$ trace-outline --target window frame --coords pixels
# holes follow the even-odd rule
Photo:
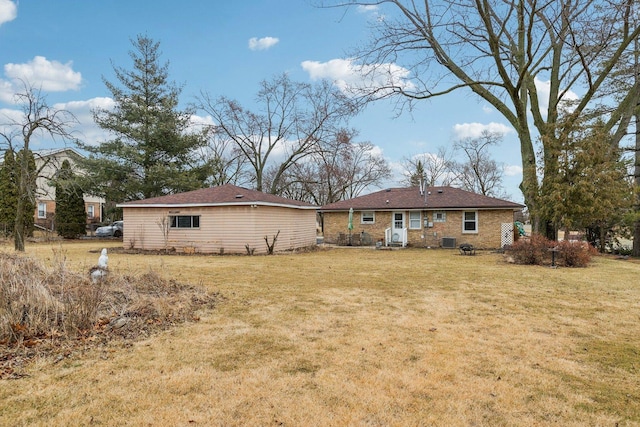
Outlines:
[[[87,205],[87,217],[92,219],[93,218],[95,217],[95,206],[91,204],[89,205]]]
[[[462,212],[462,234],[478,234],[479,224],[479,216],[477,210],[467,210]],[[474,214],[474,220],[467,219],[467,214]],[[474,229],[467,229],[467,224],[473,224]]]
[[[200,229],[200,219],[201,215],[169,215],[170,225],[170,229]],[[188,226],[187,223],[186,218],[188,218]]]
[[[38,202],[37,211],[37,215],[38,219],[46,219],[47,215],[47,206],[46,202]],[[41,208],[42,206],[42,210]],[[42,215],[41,213],[42,211]]]
[[[444,211],[434,211],[432,215],[432,222],[436,223],[434,222],[442,223],[446,222],[446,212]],[[442,218],[437,218],[437,215],[441,214]]]
[[[375,224],[375,211],[362,211],[360,217],[360,223],[363,224]],[[371,220],[365,220],[365,216],[368,217],[370,216]]]
[[[409,229],[413,229],[414,230],[423,228],[422,227],[422,212],[418,211],[409,211],[409,216],[408,221],[409,225]],[[417,221],[417,226],[413,226],[414,222],[416,222],[416,218],[412,218],[412,214],[413,216],[414,214],[418,214]]]

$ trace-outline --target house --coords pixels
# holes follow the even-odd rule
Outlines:
[[[55,178],[65,159],[68,160],[75,174],[83,174],[76,167],[77,160],[83,157],[80,153],[71,148],[63,148],[61,149],[54,149],[33,151],[36,168],[39,172],[36,181],[36,208],[34,214],[34,218],[35,224],[43,228],[50,229],[54,229],[54,220],[56,199],[55,192],[55,188],[51,185],[51,180]],[[87,195],[83,195],[88,224],[97,223],[102,222],[102,211],[105,201],[103,198]]]
[[[124,226],[123,244],[125,248],[149,250],[172,250],[189,253],[267,253],[267,243],[273,244],[274,236],[278,236],[273,251],[284,251],[313,246],[316,242],[316,206],[257,191],[228,184],[177,194],[122,203]]]
[[[521,210],[524,206],[517,203],[486,196],[447,186],[440,187],[428,187],[421,191],[420,187],[404,188],[391,188],[348,200],[341,201],[323,206],[319,210],[322,217],[324,239],[325,243],[350,244],[373,244],[425,247],[449,247],[454,248],[463,243],[471,244],[479,248],[499,248],[513,242],[513,231],[514,213]],[[352,231],[348,228],[350,209],[352,213]]]

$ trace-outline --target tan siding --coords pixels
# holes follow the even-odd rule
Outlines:
[[[170,229],[167,241],[167,247],[180,251],[193,251],[201,253],[246,253],[246,245],[255,250],[256,254],[266,252],[265,236],[272,242],[274,236],[280,231],[275,247],[275,252],[311,246],[316,243],[315,224],[315,211],[276,207],[260,206],[253,208],[249,206],[237,207],[183,208],[178,209],[150,208],[123,208],[125,226],[123,242],[124,247],[152,250],[165,248],[165,244],[161,228],[158,224],[164,216],[173,215],[200,215],[200,229]]]

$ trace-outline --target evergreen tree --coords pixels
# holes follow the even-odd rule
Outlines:
[[[129,53],[133,63],[133,71],[114,66],[115,75],[120,85],[104,80],[115,102],[115,108],[111,110],[99,109],[94,111],[94,120],[99,126],[113,134],[113,139],[97,145],[79,144],[82,148],[90,153],[90,157],[79,162],[89,173],[90,182],[85,183],[85,191],[107,198],[107,204],[165,195],[195,189],[202,186],[200,166],[196,166],[196,150],[206,143],[204,135],[188,132],[189,122],[193,110],[178,111],[178,99],[181,89],[168,80],[168,63],[160,64],[159,43],[145,36],[139,36],[132,42],[134,50]]]
[[[547,191],[542,199],[544,208],[543,214],[550,219],[555,229],[576,230],[598,230],[598,235],[590,234],[595,237],[590,241],[603,252],[608,231],[624,223],[624,218],[631,206],[632,189],[627,179],[627,168],[621,157],[621,150],[610,143],[610,139],[600,122],[596,122],[593,126],[580,129],[564,138],[564,143],[557,146],[553,153],[557,159],[558,169],[554,174],[553,180],[548,180]]]
[[[422,161],[418,160],[415,166],[415,171],[410,175],[409,183],[411,187],[416,187],[424,184],[426,174],[424,168]]]
[[[22,218],[17,218],[18,210],[14,211],[15,224],[14,229],[14,234],[19,224],[23,227],[21,235],[25,237],[33,237],[34,228],[34,217],[36,206],[35,193],[36,195],[36,188],[37,170],[34,156],[30,150],[21,149],[16,156],[16,164],[15,175],[17,181],[19,176],[23,157],[26,157],[27,170],[24,177],[26,190],[17,196],[17,200],[21,198],[23,203]],[[16,189],[20,187],[16,186]]]
[[[64,160],[59,171],[54,183],[56,191],[56,230],[61,237],[68,238],[77,238],[85,234],[86,230],[86,217],[83,193],[76,180],[68,160]]]
[[[13,231],[15,223],[15,218],[18,198],[17,168],[14,151],[11,149],[7,149],[4,154],[4,159],[3,163],[0,167],[0,233],[6,237],[10,235]]]

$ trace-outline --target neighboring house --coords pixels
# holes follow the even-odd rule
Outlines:
[[[173,250],[190,253],[267,253],[267,241],[271,244],[277,234],[274,251],[284,251],[313,246],[316,242],[316,206],[257,191],[226,184],[221,186],[119,204],[123,211],[124,228],[123,243],[125,248],[148,250]]]
[[[75,150],[71,148],[56,149],[33,151],[36,167],[39,172],[36,182],[36,206],[34,217],[36,225],[48,229],[54,229],[55,201],[55,187],[50,185],[50,181],[55,178],[64,160],[68,160],[74,173],[78,175],[84,173],[76,168],[77,159],[84,157]],[[88,224],[98,223],[102,221],[102,208],[106,200],[102,198],[86,195],[84,195],[85,208]]]
[[[513,231],[514,213],[521,210],[524,206],[520,204],[486,196],[447,186],[448,187],[428,187],[422,192],[419,187],[407,188],[391,188],[359,197],[322,206],[319,210],[322,216],[324,240],[327,243],[350,244],[369,244],[374,243],[388,245],[427,247],[455,247],[466,242],[480,248],[499,248],[513,242]],[[350,208],[352,211],[352,231],[348,229]]]

